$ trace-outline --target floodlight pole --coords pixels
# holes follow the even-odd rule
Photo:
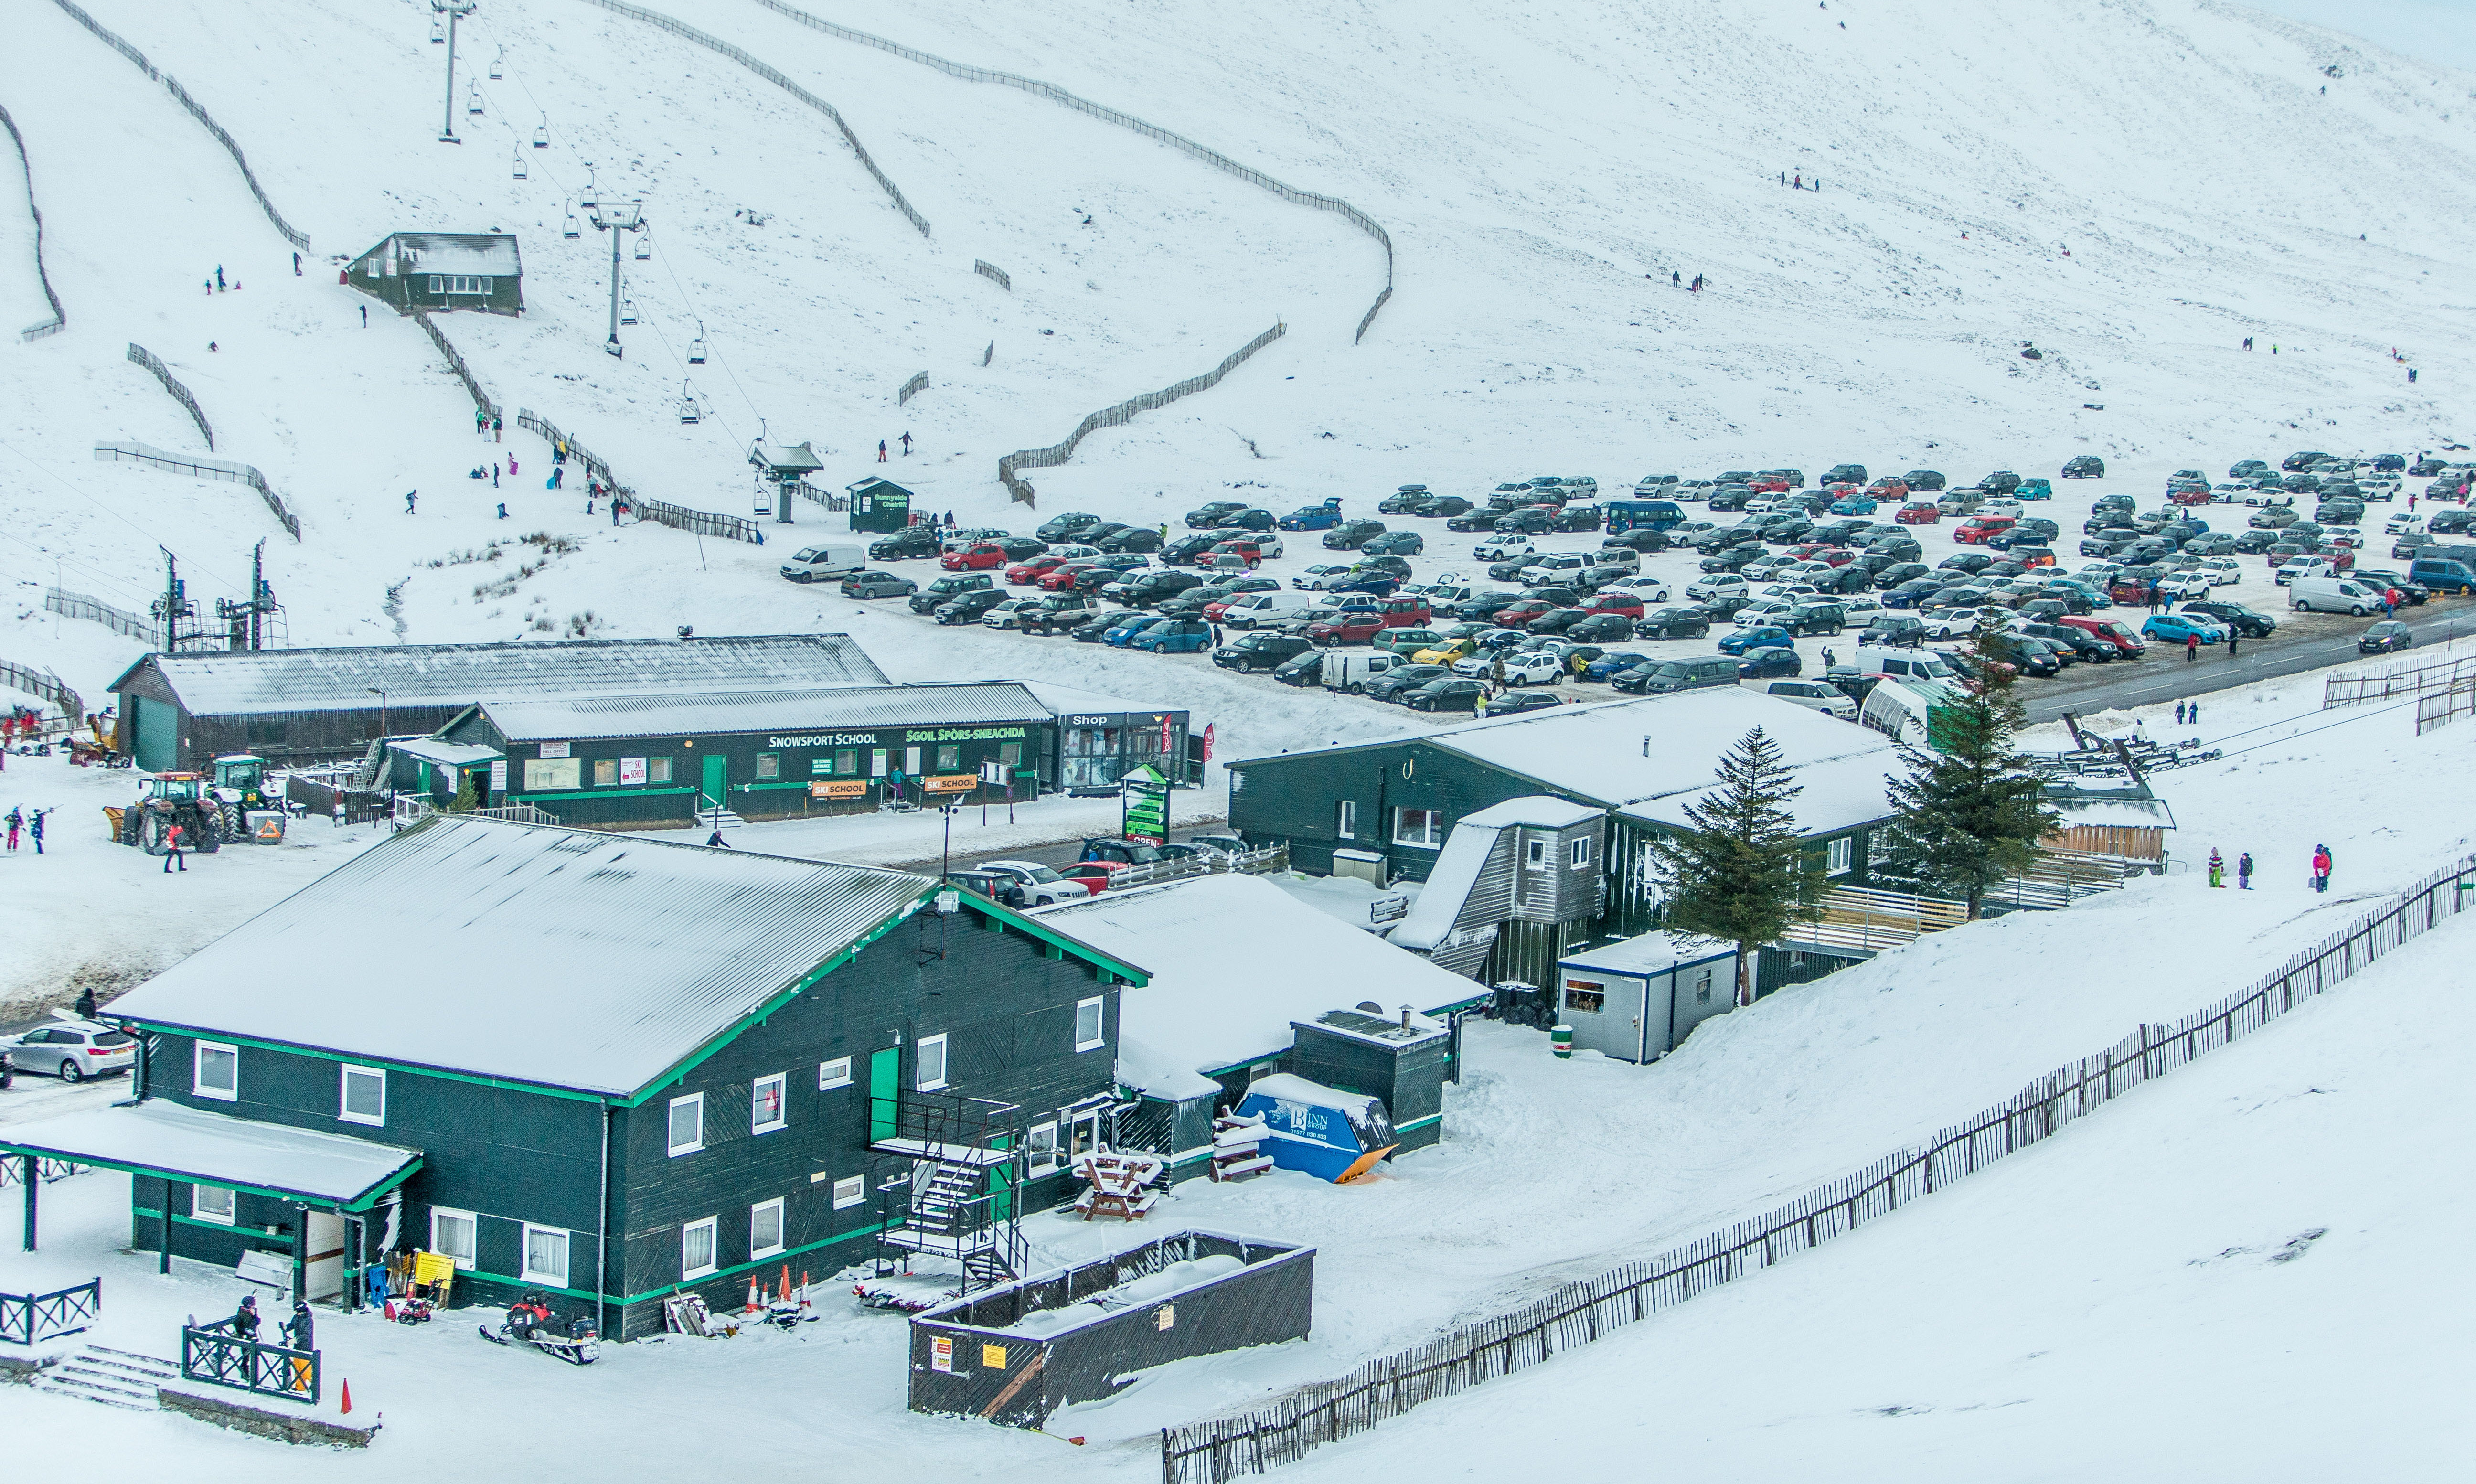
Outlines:
[[[458,20],[476,10],[476,0],[431,0],[433,12],[444,15],[447,29],[447,65],[441,142],[460,142],[454,130],[454,82]]]
[[[629,206],[608,208],[607,215],[598,203],[591,210],[591,218],[596,231],[609,231],[611,241],[611,261],[609,284],[609,327],[605,351],[614,357],[624,356],[617,333],[620,322],[621,288],[621,248],[624,233],[643,230],[645,225],[641,201]]]

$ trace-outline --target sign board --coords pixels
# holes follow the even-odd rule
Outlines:
[[[811,799],[851,799],[864,797],[869,786],[863,779],[810,782],[809,792]]]
[[[977,773],[930,776],[923,779],[921,785],[925,792],[935,794],[970,792],[978,786],[980,779]]]
[[[930,1364],[933,1372],[952,1374],[953,1368],[953,1339],[949,1336],[932,1336],[931,1341]]]
[[[545,742],[539,745],[538,755],[544,758],[565,758],[571,755],[569,742]]]
[[[1201,734],[1202,745],[1201,750],[1202,761],[1209,762],[1212,758],[1215,743],[1215,728],[1218,724],[1208,724]]]
[[[986,760],[979,765],[978,781],[994,786],[1002,786],[1007,782],[1005,765],[1000,760]]]
[[[1003,1371],[1006,1368],[1007,1354],[1006,1348],[1003,1346],[983,1343],[981,1347],[981,1363],[984,1368]]]
[[[508,765],[505,758],[495,760],[490,764],[489,780],[490,791],[494,798],[505,794],[508,788]]]
[[[1147,839],[1157,843],[1166,840],[1166,791],[1143,790],[1132,795],[1126,804],[1124,830],[1126,837]]]
[[[646,782],[647,759],[642,757],[624,757],[619,760],[619,781],[624,786],[641,786]]]

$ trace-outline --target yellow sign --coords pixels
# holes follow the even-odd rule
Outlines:
[[[979,785],[979,779],[976,774],[956,774],[926,777],[922,781],[923,790],[928,793],[955,793],[972,791]]]
[[[984,1368],[1003,1371],[1006,1368],[1007,1355],[1006,1348],[1003,1346],[984,1343],[981,1347],[981,1363]]]
[[[938,1373],[951,1373],[953,1370],[953,1340],[950,1337],[938,1336],[931,1338],[931,1370]]]
[[[809,786],[810,796],[815,799],[847,799],[864,797],[868,786],[864,780],[852,780],[812,782]]]

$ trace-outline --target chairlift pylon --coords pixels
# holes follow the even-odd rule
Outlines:
[[[638,324],[638,315],[631,296],[623,298],[620,318],[620,323],[624,326]]]
[[[687,359],[690,364],[703,364],[706,362],[706,346],[700,319],[698,334],[692,341],[688,351]]]

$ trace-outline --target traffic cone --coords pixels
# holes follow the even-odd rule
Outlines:
[[[352,1399],[348,1378],[342,1383],[340,1412],[349,1415],[353,1409]]]
[[[744,1313],[755,1314],[761,1309],[761,1286],[753,1280],[750,1285],[748,1298]]]

